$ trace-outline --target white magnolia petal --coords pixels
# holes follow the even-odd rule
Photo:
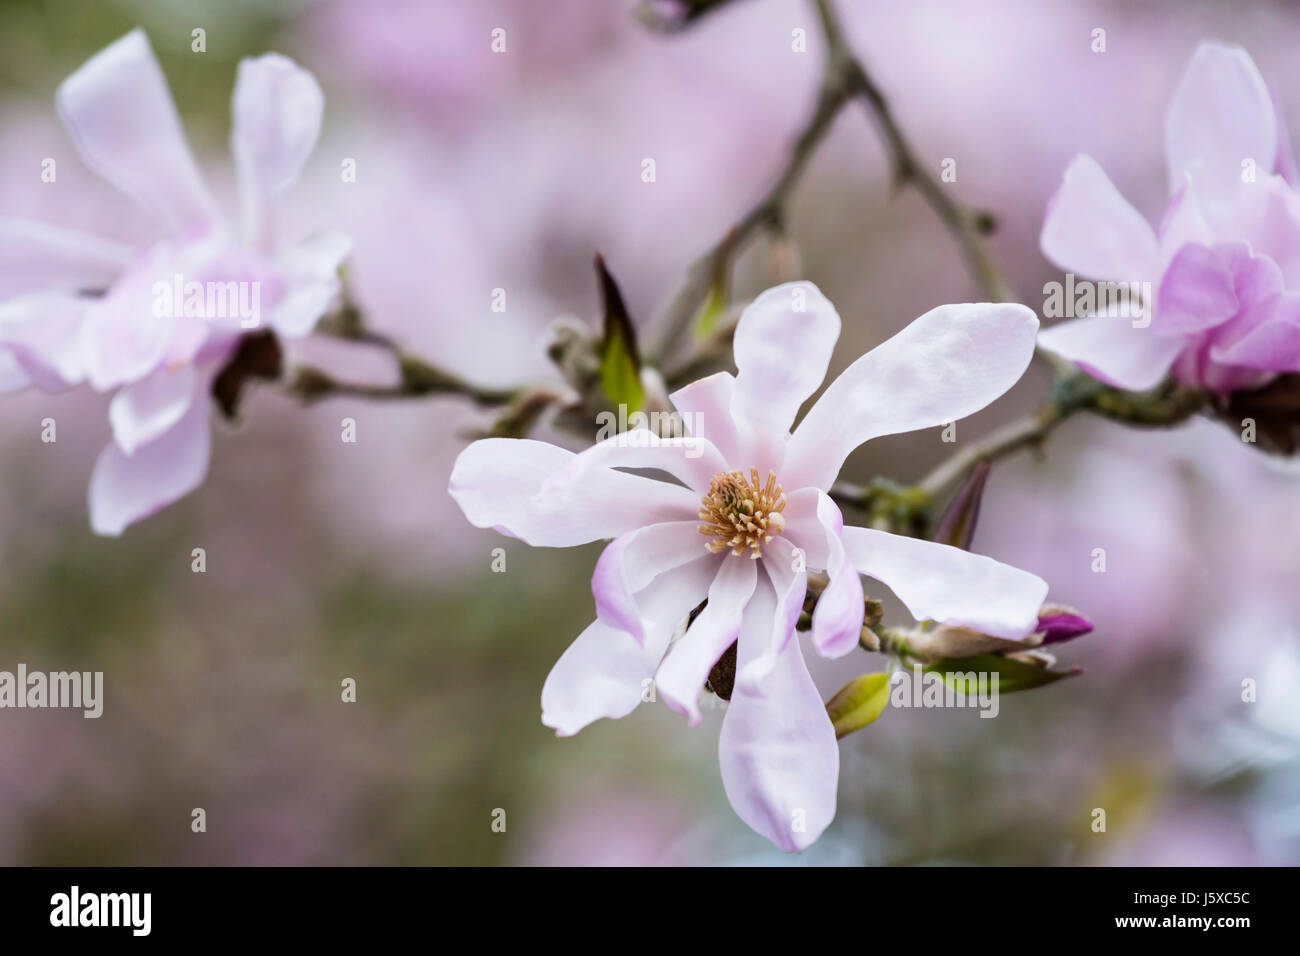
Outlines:
[[[703,599],[716,571],[716,563],[706,557],[658,576],[643,592],[644,605],[654,611],[654,625],[648,630],[645,645],[638,644],[628,633],[597,620],[568,649],[553,668],[544,685],[541,697],[543,724],[555,729],[559,736],[571,736],[596,719],[624,717],[641,702],[654,699],[653,673],[661,660],[677,624]]]
[[[749,826],[785,851],[800,851],[815,841],[835,816],[839,755],[835,733],[819,693],[806,667],[798,640],[791,640],[778,652],[781,635],[774,631],[776,598],[766,581],[759,586],[745,613],[739,644],[737,678],[719,738],[719,759],[724,788],[734,810]]]
[[[129,525],[153,514],[187,494],[201,483],[207,472],[210,454],[210,428],[206,401],[194,401],[188,412],[167,432],[128,456],[112,441],[100,456],[92,474],[88,497],[92,529],[98,534],[117,537]]]
[[[1116,387],[1137,391],[1152,388],[1164,378],[1184,346],[1184,340],[1177,336],[1163,336],[1155,333],[1152,326],[1134,328],[1130,318],[1107,314],[1069,320],[1045,330],[1039,334],[1039,344],[1044,350],[1078,364],[1091,375]]]
[[[700,493],[706,492],[714,475],[726,470],[726,463],[715,447],[706,439],[692,436],[663,438],[646,428],[637,428],[608,437],[577,454],[568,465],[549,479],[542,489],[543,494],[563,492],[565,486],[581,483],[592,473],[600,470],[618,468],[660,470],[672,475]]]
[[[674,644],[655,675],[656,690],[670,709],[687,716],[690,726],[697,726],[701,720],[698,699],[710,669],[737,638],[745,608],[754,590],[757,577],[757,562],[748,559],[729,557],[721,561],[717,574],[708,591],[708,603],[690,626],[683,637]]]
[[[659,575],[708,554],[704,539],[698,532],[699,521],[659,523],[634,530],[618,537],[604,549],[593,572],[592,585],[598,616],[607,625],[627,631],[640,643],[644,642],[655,609],[642,605],[637,596]]]
[[[61,292],[26,294],[0,304],[0,352],[9,356],[10,367],[21,371],[21,376],[15,372],[7,378],[14,387],[21,381],[47,391],[58,391],[80,383],[86,374],[79,342],[80,330],[87,312],[88,300]]]
[[[982,304],[944,305],[924,314],[896,335],[855,361],[830,385],[797,428],[788,445],[781,477],[785,486],[829,488],[848,454],[871,438],[946,424],[976,412],[1008,390],[1021,377],[1032,356],[1039,321],[1033,312],[1022,304]]]
[[[197,379],[193,365],[186,364],[175,368],[161,368],[146,378],[120,389],[109,404],[109,418],[117,445],[128,455],[162,435],[176,424],[195,400]]]
[[[554,445],[526,439],[489,438],[472,443],[459,455],[451,475],[448,491],[474,526],[494,529],[535,546],[566,547],[617,536],[634,529],[661,522],[691,520],[697,516],[700,497],[688,489],[666,482],[604,468],[588,469],[577,482],[565,482],[546,495],[539,493],[548,480],[572,462],[576,455]]]
[[[857,570],[889,586],[917,620],[964,626],[988,635],[1014,640],[1022,638],[1036,630],[1038,614],[1049,589],[1045,581],[1035,575],[983,556],[945,545],[866,528],[845,527],[841,538]]]
[[[1040,239],[1040,246],[1045,256],[1063,270],[1093,279],[1115,282],[1154,282],[1158,275],[1159,260],[1156,236],[1148,222],[1123,196],[1092,157],[1080,154],[1066,169],[1061,186],[1049,202]]]
[[[760,294],[742,313],[734,335],[734,352],[737,369],[732,413],[741,413],[758,427],[777,436],[787,434],[803,402],[811,396],[823,382],[842,323],[834,307],[814,284],[799,280],[771,288]]]
[[[244,206],[246,236],[260,248],[269,248],[272,239],[269,201],[293,183],[319,138],[325,98],[314,76],[281,54],[269,54],[240,61],[233,96],[231,146],[236,163]]]
[[[176,233],[216,220],[216,205],[207,190],[185,138],[168,86],[143,30],[137,29],[100,51],[60,85],[57,95],[58,110],[85,161],[99,174],[161,216]]]
[[[0,300],[38,291],[59,290],[70,293],[103,291],[108,288],[130,261],[130,249],[124,245],[81,232],[59,228],[42,222],[16,219],[2,219],[0,223]]]
[[[1199,45],[1169,105],[1165,119],[1165,143],[1171,194],[1181,187],[1185,175],[1191,174],[1208,200],[1218,203],[1236,194],[1242,185],[1242,161],[1251,159],[1261,171],[1271,171],[1277,156],[1278,122],[1269,90],[1250,56],[1240,47],[1207,42]]]

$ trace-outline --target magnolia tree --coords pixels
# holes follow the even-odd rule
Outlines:
[[[1019,303],[984,244],[995,218],[960,204],[911,144],[860,58],[849,48],[829,0],[814,3],[827,54],[819,97],[774,184],[692,268],[661,316],[634,324],[610,269],[596,256],[602,318],[591,326],[557,322],[549,350],[557,375],[544,384],[488,389],[409,351],[370,323],[344,281],[349,239],[335,232],[287,239],[276,230],[275,197],[291,186],[318,138],[325,100],[311,73],[275,53],[242,62],[234,81],[232,145],[240,208],[222,210],[206,187],[145,34],[132,32],[93,57],[58,88],[57,109],[85,162],[166,226],[166,237],[139,249],[34,221],[0,221],[0,268],[12,297],[0,304],[0,389],[109,391],[109,442],[89,476],[89,519],[95,532],[114,536],[201,485],[209,462],[211,416],[237,417],[251,384],[261,380],[309,404],[337,394],[382,399],[454,394],[493,412],[487,433],[464,448],[447,488],[469,522],[542,548],[608,541],[592,573],[594,619],[555,664],[541,691],[542,721],[562,736],[656,700],[698,725],[703,699],[728,701],[718,744],[722,784],[739,817],[781,849],[803,850],[835,817],[840,738],[875,721],[906,674],[931,694],[981,695],[1041,687],[1073,674],[1043,648],[1090,632],[1086,614],[1050,601],[1048,581],[967,550],[993,462],[1043,441],[1067,417],[1086,412],[1134,427],[1171,426],[1200,413],[1217,418],[1269,453],[1292,454],[1300,441],[1300,215],[1294,158],[1269,88],[1244,50],[1208,43],[1197,48],[1164,118],[1170,202],[1157,230],[1124,200],[1095,161],[1082,155],[1069,165],[1042,222],[1042,253],[1069,274],[1047,294],[1044,314],[1071,318],[1040,332],[1036,311]],[[899,183],[914,186],[956,237],[989,302],[938,305],[847,366],[800,419],[799,410],[822,387],[843,322],[832,303],[809,281],[787,281],[743,302],[732,294],[733,263],[755,238],[782,234],[787,200],[831,124],[848,106],[863,105],[883,135]],[[885,474],[864,485],[839,479],[847,455],[871,438],[951,424],[999,399],[1036,359],[1055,375],[1039,409],[971,442],[912,485]],[[388,352],[397,370],[392,385],[357,384],[286,358],[283,343],[314,333]],[[881,654],[886,659],[824,701],[806,666],[800,630],[818,655]],[[643,16],[652,29],[680,30],[721,4],[719,0],[648,5]],[[885,621],[881,584],[898,597],[911,619]],[[526,436],[541,429],[586,447],[576,451]]]

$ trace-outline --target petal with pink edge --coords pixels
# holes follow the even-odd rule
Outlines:
[[[631,531],[618,537],[605,548],[596,564],[591,583],[599,618],[607,625],[627,631],[640,643],[644,643],[654,609],[642,607],[636,596],[659,575],[708,554],[703,537],[698,532],[699,521],[660,523]]]
[[[175,233],[216,220],[217,211],[185,138],[168,86],[143,30],[137,29],[100,51],[61,84],[57,93],[57,107],[83,158],[99,174],[162,217]]]
[[[671,483],[603,468],[588,469],[577,482],[565,482],[546,495],[540,493],[545,482],[575,460],[574,453],[547,443],[524,439],[488,438],[471,443],[458,457],[450,477],[449,492],[471,523],[478,527],[491,528],[537,547],[569,547],[600,539],[613,538],[632,530],[656,523],[696,519],[700,500],[696,493]]]
[[[1212,346],[1210,358],[1216,362],[1276,372],[1300,372],[1300,293],[1289,292],[1278,295],[1261,305],[1262,319],[1248,333],[1230,344]]]
[[[859,575],[845,552],[840,537],[843,526],[842,514],[830,497],[818,489],[806,488],[790,494],[784,513],[789,521],[784,536],[805,554],[808,567],[825,569],[830,581],[818,599],[812,622],[813,645],[824,657],[835,658],[848,654],[858,643],[864,618],[864,593]]]
[[[849,453],[871,438],[946,424],[976,412],[1008,390],[1024,372],[1033,354],[1039,319],[1023,304],[983,304],[944,305],[925,313],[893,337],[855,361],[826,390],[799,425],[787,446],[781,477],[786,487],[829,488]]]
[[[646,644],[639,644],[626,632],[595,620],[568,648],[548,675],[541,694],[542,722],[562,736],[570,736],[597,719],[623,717],[644,700],[653,699],[653,675],[667,648],[675,626],[704,598],[717,565],[702,559],[660,575],[646,590],[646,606],[655,609],[655,626],[648,631]]]
[[[91,524],[97,535],[117,536],[130,525],[157,512],[192,491],[203,481],[208,468],[211,442],[207,403],[201,400],[193,402],[188,412],[169,430],[129,456],[114,441],[101,453],[92,474],[88,496]]]
[[[1045,350],[1077,364],[1091,375],[1115,387],[1138,391],[1154,387],[1166,376],[1185,343],[1181,337],[1155,335],[1152,326],[1134,328],[1130,319],[1112,313],[1070,320],[1043,331],[1039,336],[1039,344]]]
[[[737,679],[720,734],[719,755],[723,787],[734,810],[752,828],[786,852],[801,851],[815,841],[835,816],[840,751],[820,694],[807,669],[798,640],[791,640],[778,652],[781,636],[773,631],[775,599],[769,585],[761,584],[745,613],[739,644]]]
[[[1013,640],[1022,638],[1033,632],[1049,586],[1040,577],[989,558],[945,545],[866,528],[845,527],[842,537],[846,550],[858,571],[886,584],[906,606],[915,619],[967,627],[989,635]]]

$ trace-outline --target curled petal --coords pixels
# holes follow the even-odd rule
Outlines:
[[[631,531],[618,537],[604,549],[593,573],[592,588],[599,618],[608,625],[627,631],[640,643],[644,643],[652,609],[641,607],[636,596],[658,575],[707,555],[705,544],[698,532],[698,521],[662,523]]]
[[[698,698],[711,668],[738,636],[745,607],[754,591],[757,574],[756,561],[740,558],[723,558],[708,592],[708,603],[680,639],[671,647],[655,678],[657,690],[671,709],[686,716],[691,726],[697,726],[701,720]]]
[[[1039,610],[1047,593],[1047,583],[1037,576],[992,559],[948,546],[865,528],[848,527],[843,530],[843,543],[857,570],[889,586],[917,620],[964,626],[998,638],[1021,639],[1036,630]]]
[[[712,575],[712,566],[703,559],[661,575],[647,587],[646,606],[654,609],[655,622],[642,646],[626,632],[595,620],[563,654],[550,673],[541,692],[542,723],[555,729],[558,736],[570,736],[599,718],[619,718],[631,712],[641,701],[653,699],[653,675],[671,639],[673,628],[703,598]]]
[[[117,445],[128,455],[162,435],[176,424],[194,402],[197,377],[191,364],[185,364],[174,369],[162,368],[142,380],[119,390],[109,405],[109,418]]]
[[[838,508],[828,495],[816,489],[806,488],[789,495],[785,513],[789,522],[785,536],[804,553],[807,566],[826,570],[830,581],[818,599],[812,622],[813,644],[823,656],[834,658],[847,654],[856,646],[861,632],[864,614],[864,594],[860,578],[841,542],[843,519]]]
[[[764,546],[763,565],[777,598],[772,632],[778,636],[776,650],[782,649],[793,637],[807,592],[807,576],[803,559],[797,556],[794,544],[784,537],[775,538]]]
[[[1286,292],[1275,296],[1261,306],[1261,318],[1247,333],[1229,343],[1217,344],[1211,347],[1210,356],[1215,362],[1277,372],[1289,372],[1300,371],[1300,293]]]
[[[210,429],[206,402],[200,399],[193,402],[187,412],[168,431],[128,456],[116,442],[111,442],[98,459],[92,474],[89,491],[90,518],[93,530],[100,535],[117,536],[131,524],[153,514],[187,494],[201,483],[206,474],[210,455]]]
[[[854,362],[827,389],[800,424],[788,444],[781,476],[787,487],[829,488],[848,454],[871,438],[941,425],[971,415],[1008,390],[1019,379],[1032,357],[1038,325],[1036,314],[1021,304],[983,304],[943,305],[919,317],[898,334]]]

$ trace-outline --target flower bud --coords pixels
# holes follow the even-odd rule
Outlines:
[[[1042,635],[1040,643],[1046,645],[1063,642],[1091,632],[1094,625],[1076,609],[1063,605],[1045,605],[1040,611],[1039,615],[1037,633]]]

